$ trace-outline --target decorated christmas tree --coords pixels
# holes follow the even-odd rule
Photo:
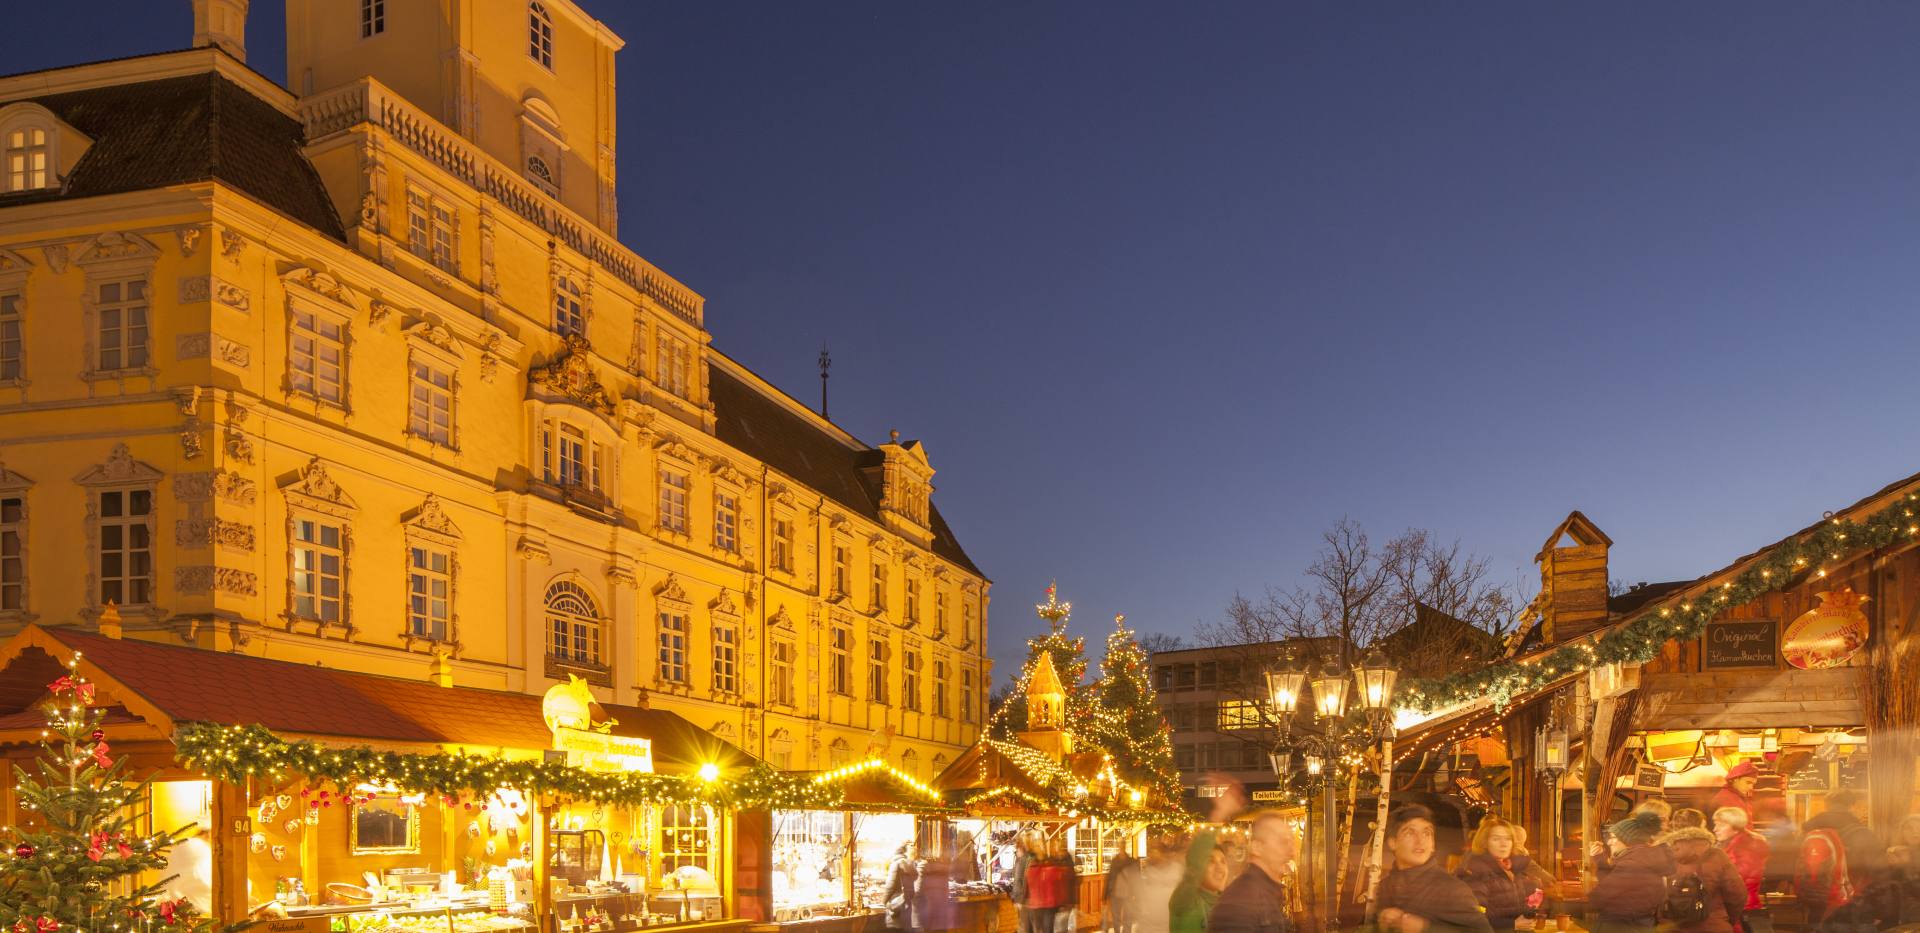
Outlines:
[[[185,899],[168,899],[164,894],[173,877],[158,877],[168,866],[168,849],[192,833],[192,828],[142,833],[149,798],[147,782],[129,783],[124,776],[126,761],[113,759],[102,725],[104,711],[94,706],[94,686],[79,674],[77,651],[65,674],[49,685],[44,709],[49,723],[35,771],[15,766],[16,794],[24,816],[19,825],[8,828],[0,858],[0,929],[14,933],[105,933],[165,930],[169,933],[200,933],[211,924],[195,915]]]
[[[1042,636],[1028,640],[1029,655],[1022,668],[1022,682],[1015,684],[993,724],[993,734],[1004,736],[1026,730],[1029,725],[1024,679],[1032,672],[1034,663],[1042,653],[1050,654],[1057,674],[1067,691],[1066,707],[1068,722],[1082,722],[1092,704],[1089,690],[1083,683],[1088,665],[1085,655],[1085,639],[1067,637],[1065,627],[1070,618],[1072,604],[1058,601],[1056,585],[1050,584],[1046,590],[1047,602],[1036,606],[1036,613],[1049,624],[1049,631]]]
[[[1167,723],[1157,703],[1157,695],[1151,681],[1148,656],[1124,621],[1125,616],[1115,616],[1115,629],[1108,637],[1099,680],[1095,682],[1094,731],[1111,756],[1122,779],[1150,790],[1159,801],[1178,800],[1181,790]]]

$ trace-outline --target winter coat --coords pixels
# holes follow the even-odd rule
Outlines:
[[[1518,917],[1528,914],[1534,909],[1527,904],[1528,899],[1543,888],[1531,873],[1532,861],[1528,856],[1516,853],[1508,860],[1510,867],[1502,868],[1499,859],[1487,853],[1474,853],[1467,856],[1459,868],[1458,876],[1467,883],[1480,906],[1485,910],[1487,920],[1494,930],[1512,930]]]
[[[1208,891],[1202,885],[1209,860],[1216,847],[1217,837],[1212,831],[1203,831],[1195,836],[1187,851],[1183,877],[1170,898],[1169,915],[1171,933],[1207,933],[1207,917],[1219,900],[1220,892]]]
[[[956,909],[950,893],[951,863],[944,858],[924,859],[919,866],[919,875],[916,886],[917,890],[916,908],[918,912],[916,920],[920,927],[926,930],[948,930],[956,927]]]
[[[1072,860],[1048,858],[1030,863],[1027,872],[1027,906],[1031,908],[1058,909],[1074,907],[1077,896],[1077,880]]]
[[[1285,887],[1257,864],[1250,865],[1221,893],[1206,921],[1207,933],[1291,933],[1292,925],[1287,909]]]
[[[1823,829],[1834,829],[1840,835],[1849,871],[1849,878],[1855,890],[1860,891],[1869,886],[1885,865],[1886,847],[1867,825],[1848,812],[1828,810],[1808,819],[1802,828],[1803,833],[1810,833]]]
[[[1588,899],[1600,920],[1595,932],[1651,927],[1656,921],[1667,894],[1667,879],[1675,871],[1675,862],[1670,849],[1663,845],[1640,845],[1629,847],[1611,860],[1611,869],[1600,877],[1589,893]]]
[[[1458,933],[1462,931],[1491,932],[1492,925],[1468,883],[1445,872],[1437,855],[1422,866],[1408,869],[1396,868],[1384,875],[1380,883],[1377,903],[1381,910],[1394,908],[1427,919],[1429,933]]]
[[[1012,871],[1010,894],[1011,899],[1016,907],[1023,908],[1027,907],[1028,895],[1026,875],[1032,861],[1030,853],[1023,848],[1016,858]]]
[[[1758,910],[1764,905],[1761,893],[1771,848],[1765,838],[1749,830],[1742,830],[1723,843],[1723,849],[1742,879],[1748,893],[1745,910]]]
[[[1752,801],[1730,786],[1724,786],[1713,794],[1707,816],[1711,819],[1712,814],[1719,809],[1731,807],[1743,810],[1751,819],[1752,813]]]
[[[1701,881],[1708,914],[1702,921],[1675,924],[1674,929],[1680,933],[1732,933],[1737,927],[1748,896],[1746,886],[1740,874],[1727,854],[1705,842],[1699,842],[1696,848],[1677,842],[1674,877],[1697,875]]]
[[[919,865],[913,860],[901,857],[893,861],[884,895],[884,902],[886,906],[885,925],[887,929],[904,930],[918,929],[921,925],[919,913]]]
[[[1170,933],[1170,903],[1184,876],[1184,862],[1174,859],[1150,860],[1141,862],[1136,890],[1137,902],[1135,917],[1137,933]]]

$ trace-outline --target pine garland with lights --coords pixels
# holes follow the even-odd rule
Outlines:
[[[1115,616],[1115,631],[1109,634],[1101,667],[1101,677],[1094,685],[1095,702],[1091,708],[1093,730],[1112,757],[1120,774],[1130,782],[1147,788],[1156,800],[1175,800],[1181,796],[1181,785],[1166,720],[1161,710],[1151,681],[1149,659],[1122,616]]]
[[[26,817],[1,837],[11,857],[0,851],[0,928],[22,933],[142,931],[159,930],[199,933],[211,928],[211,920],[197,915],[187,899],[166,897],[173,875],[139,884],[139,875],[166,870],[169,850],[195,833],[192,826],[147,833],[138,830],[150,807],[149,781],[131,783],[125,778],[126,760],[113,758],[102,725],[105,713],[93,705],[95,686],[78,673],[79,653],[75,653],[65,674],[48,686],[49,699],[41,706],[49,721],[35,773],[15,765],[16,794]]]
[[[1920,495],[1910,494],[1859,521],[1830,518],[1807,534],[1782,541],[1751,561],[1745,570],[1704,593],[1667,599],[1597,637],[1565,645],[1537,659],[1504,662],[1472,671],[1405,683],[1399,689],[1397,705],[1427,712],[1486,696],[1502,707],[1511,698],[1600,665],[1645,663],[1656,657],[1667,641],[1697,638],[1711,620],[1729,610],[1811,578],[1826,578],[1829,568],[1859,553],[1920,538]]]
[[[449,753],[401,753],[362,746],[341,748],[282,738],[263,727],[192,723],[181,726],[175,738],[177,757],[184,765],[233,784],[262,779],[271,784],[303,779],[347,789],[366,783],[410,793],[481,800],[503,789],[623,806],[659,804],[704,804],[735,809],[837,809],[845,801],[838,785],[757,765],[736,775],[720,774],[709,780],[697,775],[593,771],[558,762]]]

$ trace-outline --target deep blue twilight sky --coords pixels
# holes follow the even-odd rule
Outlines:
[[[1115,610],[1145,628],[1188,634],[1236,592],[1295,582],[1327,524],[1350,515],[1381,536],[1415,525],[1461,541],[1515,577],[1563,514],[1580,507],[1616,539],[1613,576],[1629,581],[1693,577],[1920,468],[1920,428],[1913,410],[1919,342],[1920,4],[1504,3],[764,2],[581,0],[628,41],[620,63],[622,233],[627,243],[704,294],[717,345],[804,399],[817,399],[814,356],[831,343],[835,420],[872,442],[892,426],[928,442],[943,510],[995,585],[993,648],[1005,675],[1038,625],[1028,608],[1054,576],[1095,644]],[[185,1],[18,5],[0,37],[0,72],[181,47],[191,32]],[[256,68],[283,79],[280,3],[255,0],[250,42]]]

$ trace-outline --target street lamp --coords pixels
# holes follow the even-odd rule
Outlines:
[[[1284,730],[1296,711],[1307,679],[1307,672],[1298,665],[1290,654],[1281,660],[1277,668],[1265,673],[1270,696]]]
[[[1347,695],[1347,677],[1334,663],[1329,662],[1322,669],[1319,675],[1314,678],[1312,684],[1315,696],[1317,714],[1322,718],[1330,721],[1337,720],[1344,715]]]
[[[1291,770],[1291,760],[1293,756],[1291,749],[1282,747],[1272,751],[1269,756],[1271,765],[1276,776],[1282,783],[1282,788],[1284,791],[1284,783]]]
[[[1398,673],[1382,652],[1376,648],[1368,652],[1354,672],[1354,677],[1359,691],[1361,707],[1369,712],[1383,712],[1387,710]]]

